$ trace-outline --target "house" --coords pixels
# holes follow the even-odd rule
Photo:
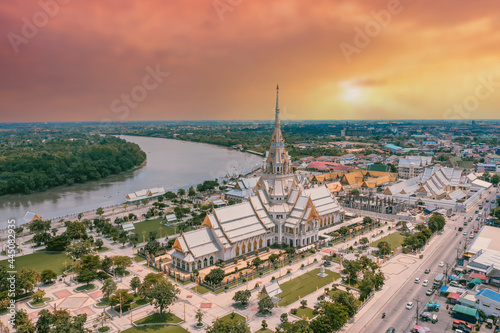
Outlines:
[[[264,286],[259,294],[264,295],[270,297],[273,302],[273,303],[277,303],[282,292],[278,280],[274,280],[269,284]]]
[[[476,309],[480,310],[484,312],[486,316],[493,316],[498,317],[500,314],[500,293],[494,291],[490,289],[481,289],[476,295],[477,304],[476,305]]]

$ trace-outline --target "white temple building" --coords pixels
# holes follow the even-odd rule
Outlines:
[[[274,129],[270,147],[263,165],[263,174],[258,180],[242,181],[240,195],[242,202],[229,206],[214,209],[205,219],[200,229],[182,233],[176,240],[170,253],[173,265],[188,272],[214,265],[219,260],[228,261],[274,244],[282,244],[298,248],[308,246],[318,241],[319,229],[339,223],[343,220],[344,211],[325,185],[308,189],[306,184],[293,173],[290,157],[285,148],[285,143],[282,135],[278,104],[278,96],[279,88],[277,87],[276,107]]]

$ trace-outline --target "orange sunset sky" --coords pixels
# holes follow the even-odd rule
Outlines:
[[[311,0],[191,0],[187,1],[157,0],[41,0],[37,1],[4,1],[0,9],[0,122],[35,121],[166,120],[223,120],[272,119],[276,84],[280,84],[280,104],[284,119],[379,119],[468,118],[475,119],[498,118],[500,102],[500,4],[497,0]],[[156,79],[148,74],[157,69]]]

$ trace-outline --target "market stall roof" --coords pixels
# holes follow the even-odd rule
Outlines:
[[[468,284],[474,284],[472,285],[482,284],[483,281],[479,278],[475,278],[471,280],[471,282],[470,280]]]
[[[459,299],[461,295],[457,293],[453,293],[447,296],[449,297],[446,298],[449,298],[457,300]]]
[[[476,273],[472,273],[470,276],[471,279],[479,279],[483,281],[486,281],[488,279],[485,274]]]

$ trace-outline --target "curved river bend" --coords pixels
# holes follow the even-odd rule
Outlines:
[[[207,144],[190,142],[168,139],[133,136],[118,136],[128,141],[136,143],[147,153],[147,163],[143,167],[117,175],[110,176],[102,180],[53,188],[43,192],[24,195],[8,195],[0,196],[0,229],[6,228],[8,218],[14,218],[22,224],[22,219],[27,211],[36,213],[44,218],[51,218],[121,203],[125,201],[125,195],[138,190],[156,187],[163,187],[168,191],[197,184],[209,179],[222,178],[229,174],[249,172],[261,164],[262,157],[234,150]]]

